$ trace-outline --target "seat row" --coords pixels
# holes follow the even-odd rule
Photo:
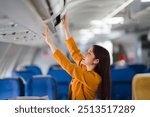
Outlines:
[[[50,100],[54,100],[57,99],[57,88],[55,80],[50,76],[41,76],[37,77],[35,76],[27,82],[24,82],[21,78],[17,78],[11,77],[13,78],[8,78],[0,79],[0,84],[1,88],[0,89],[0,99],[15,99],[17,97],[22,97],[26,96],[30,97],[33,96],[35,97],[48,96],[49,101]]]
[[[59,65],[53,65],[49,68],[47,76],[48,75],[49,77],[49,75],[54,79],[56,83],[57,93],[57,99],[62,100],[66,100],[68,97],[68,92],[69,84],[71,80],[71,76],[66,73]],[[33,76],[36,77],[43,76],[41,71],[40,68],[34,65],[31,66],[25,66],[23,69],[23,71],[13,71],[12,74],[13,77],[21,77],[24,81],[25,83],[26,81],[26,85],[30,84],[31,80],[29,80],[33,78]]]
[[[119,68],[111,67],[111,77],[112,83],[111,98],[113,100],[131,100],[132,98],[132,85],[133,79],[135,75],[141,73],[143,74],[150,73],[150,69],[146,69],[146,67],[142,64],[136,64],[132,65],[128,65],[128,66],[123,68]]]
[[[130,65],[121,66],[121,68],[131,68],[135,73],[150,73],[150,68],[145,66],[144,64],[128,64]],[[120,68],[120,67],[113,64],[112,66],[111,64],[111,69],[118,68]]]
[[[0,99],[5,99],[14,98],[18,96],[48,96],[48,99],[53,99],[66,100],[68,96],[68,90],[69,84],[71,80],[71,76],[68,75],[59,65],[55,65],[51,66],[48,72],[47,76],[42,75],[40,68],[36,67],[38,66],[25,66],[23,71],[13,71],[12,74],[12,78],[8,78],[2,79],[0,81],[0,86],[2,87],[0,91]],[[132,99],[133,78],[137,73],[136,71],[131,68],[127,67],[125,68],[111,68],[111,78],[112,82],[111,99],[114,100],[127,100]],[[19,78],[14,78],[14,77],[18,77]]]

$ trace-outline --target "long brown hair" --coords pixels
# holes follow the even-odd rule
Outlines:
[[[100,46],[96,45],[94,45],[93,48],[93,52],[95,56],[96,59],[99,59],[99,62],[94,69],[95,72],[99,74],[102,78],[102,82],[99,86],[97,93],[97,99],[108,100],[110,99],[111,87],[110,72],[110,59],[109,52],[104,48]]]

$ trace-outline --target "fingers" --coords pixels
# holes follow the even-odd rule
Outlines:
[[[42,32],[43,38],[47,44],[51,43],[52,41],[50,36],[48,32],[49,32],[49,28],[48,25],[45,25],[45,28],[43,34]]]
[[[64,25],[64,21],[65,23],[64,16],[62,20],[61,19],[61,24]]]
[[[65,14],[64,19],[65,21],[67,18],[67,14]]]
[[[65,23],[67,15],[67,13],[63,16],[62,21],[62,23]]]
[[[46,37],[45,33],[42,33],[43,37],[44,40],[47,41],[47,37]]]
[[[63,16],[62,23],[64,23],[64,18]]]
[[[66,22],[68,22],[68,16],[66,12],[65,17]]]
[[[48,25],[45,25],[45,28],[43,33],[41,34],[45,37],[49,36],[48,35],[48,31],[49,31]]]
[[[43,39],[48,45],[49,43],[48,38],[46,37],[44,33],[42,33],[43,37],[44,37]]]
[[[45,33],[43,33],[41,34],[45,37],[46,36]]]

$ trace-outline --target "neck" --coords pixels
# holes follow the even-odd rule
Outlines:
[[[91,71],[94,70],[95,66],[96,65],[86,65],[87,71]]]

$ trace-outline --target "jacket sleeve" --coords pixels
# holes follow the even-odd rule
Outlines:
[[[91,89],[93,89],[93,85],[97,84],[98,85],[100,81],[100,78],[94,75],[96,74],[92,73],[91,73],[87,71],[82,69],[81,67],[77,66],[69,61],[69,59],[65,56],[64,55],[60,50],[56,50],[56,51],[53,55],[53,56],[55,59],[61,66],[65,71],[73,77],[76,78],[81,82],[89,87],[91,87]]]
[[[70,38],[67,40],[66,39],[66,44],[69,51],[73,59],[77,65],[79,65],[82,59],[82,55],[75,42],[72,37]]]

